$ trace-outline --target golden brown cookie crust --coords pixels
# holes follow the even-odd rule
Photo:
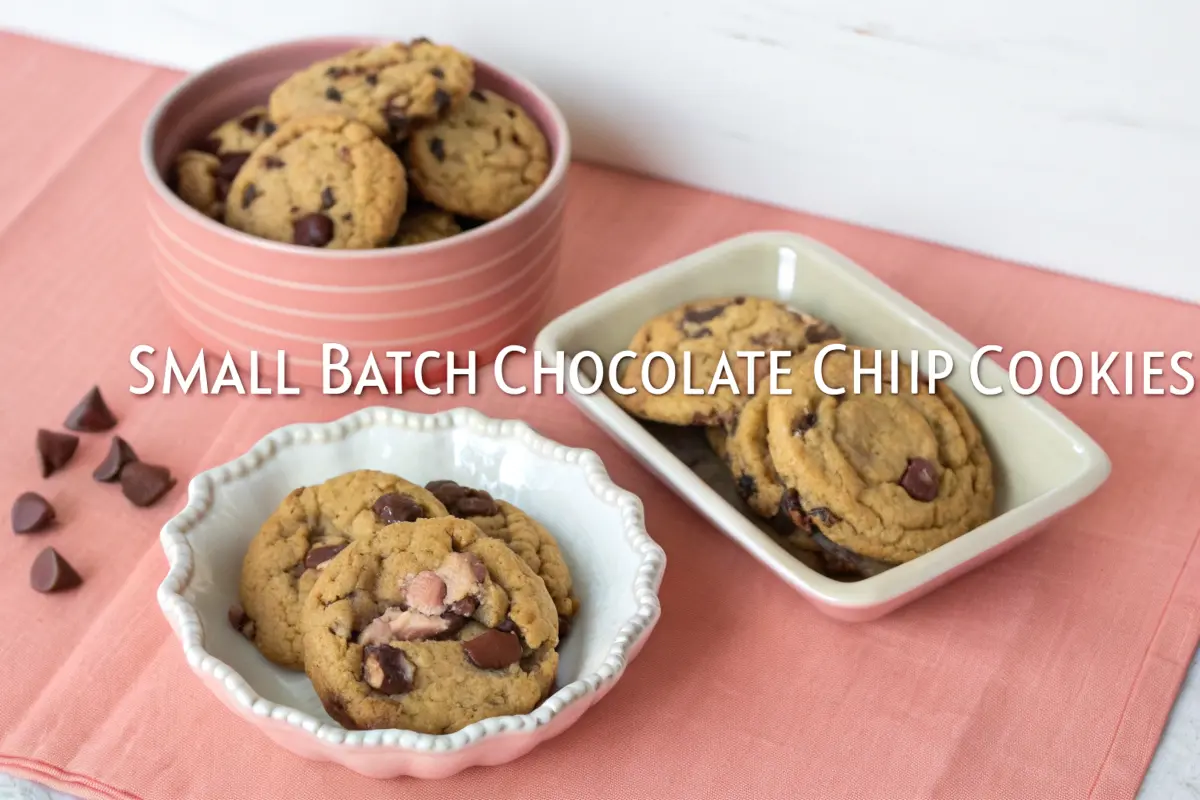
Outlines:
[[[429,201],[448,211],[483,220],[497,219],[527,200],[544,181],[549,173],[550,153],[546,137],[521,107],[493,92],[476,90],[439,122],[416,129],[408,143],[406,153],[413,183]]]
[[[256,106],[221,124],[204,141],[204,150],[219,156],[234,153],[250,153],[275,132],[277,126],[270,120],[267,106]]]
[[[224,216],[224,196],[218,191],[217,173],[220,166],[220,159],[212,154],[195,150],[188,150],[180,154],[176,159],[173,167],[177,195],[188,205],[211,218],[219,220]]]
[[[283,81],[272,93],[269,100],[270,117],[278,123],[309,116],[336,115],[357,120],[390,142],[400,142],[412,127],[430,121],[462,102],[474,86],[474,61],[454,48],[414,39],[410,44],[398,43],[356,49],[312,65]]]
[[[735,356],[740,351],[766,352],[775,351],[803,352],[812,345],[840,337],[837,329],[811,316],[766,299],[740,296],[693,301],[652,319],[637,332],[627,349],[639,355],[623,363],[622,386],[637,389],[631,396],[611,392],[612,399],[630,413],[649,420],[678,425],[707,425],[729,424],[752,395],[747,392],[746,361]],[[675,382],[667,393],[655,395],[641,387],[643,363],[651,352],[664,352],[675,363]],[[706,392],[717,370],[721,355],[725,354],[741,393],[724,386],[710,394]],[[650,360],[650,383],[658,388],[666,384],[669,368],[660,357]],[[691,355],[691,387],[705,389],[706,394],[684,395],[683,364],[685,352]],[[755,386],[770,369],[767,357],[755,361]]]
[[[365,126],[340,116],[303,118],[280,126],[276,133],[259,146],[238,173],[228,195],[225,221],[233,228],[272,240],[338,249],[365,249],[385,246],[395,234],[407,202],[407,186],[404,168],[398,157]],[[304,219],[323,218],[329,234],[324,243],[304,236]]]
[[[828,386],[848,388],[842,397],[825,395],[817,384],[813,369],[797,369],[792,396],[774,396],[768,401],[767,426],[770,455],[778,474],[797,492],[801,506],[817,530],[832,542],[859,555],[893,564],[911,560],[973,529],[992,517],[994,498],[992,463],[981,434],[963,405],[943,383],[932,395],[924,385],[912,392],[910,368],[902,364],[898,371],[899,393],[890,393],[889,353],[883,353],[883,394],[875,395],[871,379],[863,380],[861,395],[853,393],[853,352],[859,348],[849,347],[845,352],[828,351],[821,372]],[[863,351],[863,358],[873,364],[875,351]]]
[[[371,470],[360,470],[341,475],[319,485],[296,489],[287,496],[251,541],[244,558],[240,584],[240,602],[247,616],[254,623],[252,640],[265,657],[281,666],[298,670],[304,666],[300,626],[302,604],[321,569],[304,565],[311,552],[319,547],[333,547],[371,536],[387,524],[376,515],[372,506],[384,495],[396,493],[412,498],[429,517],[444,517],[448,512],[434,496],[421,487],[397,476]]]
[[[358,541],[338,555],[318,579],[304,607],[306,671],[325,707],[344,726],[363,729],[398,728],[433,734],[451,733],[487,717],[531,712],[548,694],[557,670],[557,614],[543,583],[518,556],[500,541],[484,536],[472,523],[452,517],[389,525],[371,538]],[[396,639],[373,646],[400,649],[411,671],[405,691],[389,695],[370,686],[363,662],[370,649],[359,643],[364,622],[369,630],[373,614],[393,614],[414,601],[408,590],[417,575],[444,568],[453,554],[470,554],[487,569],[478,589],[481,599],[469,622],[449,638]],[[498,668],[480,668],[467,655],[471,640],[505,625],[508,619],[522,646],[521,660]]]

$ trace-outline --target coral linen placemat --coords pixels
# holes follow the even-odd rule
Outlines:
[[[1029,544],[884,620],[855,627],[827,620],[666,490],[560,397],[509,397],[486,385],[469,403],[494,416],[527,418],[546,436],[599,451],[617,482],[640,492],[651,532],[669,553],[661,624],[615,690],[566,734],[511,765],[465,773],[443,782],[400,781],[390,786],[285,753],[227,711],[194,679],[154,601],[165,568],[156,531],[183,499],[183,485],[153,510],[135,511],[114,488],[93,483],[89,469],[103,455],[107,437],[87,437],[70,468],[45,481],[39,480],[32,443],[37,426],[56,426],[91,383],[99,383],[122,421],[118,430],[147,460],[164,462],[183,478],[240,453],[264,433],[286,422],[327,420],[379,399],[131,396],[128,351],[140,343],[195,350],[170,322],[153,286],[137,172],[136,140],[143,117],[178,74],[11,36],[0,36],[0,106],[12,111],[0,132],[0,322],[0,365],[5,379],[0,425],[0,490],[6,502],[26,488],[44,491],[60,511],[61,526],[38,537],[0,536],[0,768],[88,798],[361,798],[374,796],[571,798],[900,797],[1121,798],[1135,794],[1200,633],[1200,566],[1194,552],[1200,521],[1198,397],[1050,398],[1104,446],[1114,461],[1113,477],[1099,493]],[[576,166],[555,314],[641,271],[727,236],[763,227],[800,230],[845,252],[976,342],[1037,351],[1200,350],[1200,309],[606,170]],[[46,543],[58,547],[86,578],[74,593],[41,597],[28,589],[28,562]],[[390,401],[417,411],[448,407],[453,400],[408,396]]]

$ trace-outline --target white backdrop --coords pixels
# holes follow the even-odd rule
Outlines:
[[[1200,4],[1191,0],[744,0],[608,0],[602,3],[536,0],[0,0],[0,26],[178,67],[195,68],[256,45],[302,36],[326,34],[425,35],[446,41],[534,79],[561,104],[572,125],[578,156],[688,183],[1092,278],[1200,302],[1200,272],[1193,254],[1200,244],[1200,105],[1194,98],[1200,71]]]

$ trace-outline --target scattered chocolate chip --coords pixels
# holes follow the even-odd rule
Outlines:
[[[261,114],[256,114],[245,115],[239,122],[240,127],[249,132],[255,132],[263,118]]]
[[[430,69],[430,74],[434,77],[440,79],[444,79],[445,75],[444,70],[440,67],[436,66]]]
[[[799,436],[811,429],[816,425],[817,421],[815,414],[810,411],[797,418],[793,426],[793,435]]]
[[[364,79],[367,84],[371,86],[376,86],[378,83],[378,77],[375,73],[371,73],[366,75]]]
[[[807,531],[812,531],[812,521],[808,514],[804,511],[800,497],[795,489],[788,489],[785,493],[780,505],[781,511],[787,515],[795,527]]]
[[[439,88],[434,92],[433,97],[436,109],[439,113],[451,104],[452,100],[451,95],[443,89]]]
[[[745,500],[754,494],[756,490],[756,482],[752,475],[742,474],[737,477],[736,486],[738,494]]]
[[[818,325],[814,325],[807,328],[805,335],[806,340],[810,343],[818,343],[838,338],[842,335],[835,326],[824,323]]]
[[[707,327],[702,327],[694,330],[684,331],[685,335],[689,338],[704,338],[712,336],[712,331]],[[757,344],[761,344],[761,342],[756,342]]]
[[[300,246],[323,247],[333,239],[334,231],[334,224],[332,218],[320,213],[312,213],[303,216],[293,222],[293,241]]]
[[[273,135],[277,129],[277,125],[271,121],[267,121],[263,126],[263,134],[267,136]]]
[[[746,296],[736,296],[733,301],[733,304],[738,305],[743,305],[746,301]]]
[[[167,468],[138,461],[126,465],[121,472],[120,481],[124,496],[136,507],[148,507],[154,504],[173,488],[176,482]]]
[[[522,648],[519,637],[514,633],[493,629],[463,643],[464,651],[468,659],[477,667],[488,670],[496,670],[503,669],[519,661],[522,655]]]
[[[444,148],[444,141],[439,137],[431,137],[428,142],[428,148],[431,154],[440,162],[444,162],[446,156]]]
[[[260,194],[256,184],[252,183],[248,183],[243,190],[241,205],[242,209],[247,209]]]
[[[809,511],[808,515],[822,524],[828,526],[834,525],[841,522],[842,518],[835,514],[826,507],[817,507]]]
[[[92,387],[84,397],[69,414],[64,424],[67,429],[80,432],[102,432],[115,427],[117,420],[105,402],[98,387]]]
[[[363,680],[368,686],[386,695],[400,695],[406,693],[412,689],[413,667],[402,650],[385,644],[364,647]]]
[[[706,322],[716,318],[724,311],[727,305],[722,304],[706,309],[687,308],[682,318],[682,322],[687,323],[698,324]]]
[[[351,212],[347,212],[342,215],[341,219],[346,222],[349,222],[353,220],[353,215]]]
[[[93,473],[94,479],[101,482],[114,482],[118,480],[125,466],[138,460],[134,451],[126,441],[118,436],[114,436],[110,445],[110,449],[101,464],[97,466]]]
[[[335,202],[335,196],[331,187],[325,187],[321,193],[321,208],[324,210],[331,208]]]
[[[196,149],[214,155],[218,155],[222,146],[221,139],[214,137],[208,137],[198,144]]]
[[[935,465],[925,458],[913,458],[908,461],[907,467],[899,483],[913,499],[923,502],[931,502],[938,496],[939,486],[939,479]]]
[[[397,493],[388,493],[377,499],[373,506],[374,513],[385,523],[409,522],[425,517],[426,513],[419,503],[409,496]]]
[[[409,47],[413,47],[420,44],[430,44],[431,40],[424,36],[420,36],[413,39],[409,42]]]
[[[246,638],[253,641],[255,633],[255,623],[247,614],[242,606],[238,603],[234,603],[228,610],[227,615],[228,621],[232,628]]]
[[[348,74],[349,70],[347,68],[340,66],[332,66],[327,68],[325,72],[326,77],[333,79],[343,77]]]
[[[510,109],[506,109],[506,113],[508,117],[515,119],[517,115],[514,109],[508,108]]]
[[[285,166],[285,162],[280,158],[273,156],[266,156],[263,160],[263,166],[267,169],[278,169]]]
[[[507,617],[496,626],[496,630],[508,633],[516,630],[515,624],[511,618]]]
[[[330,545],[320,546],[310,549],[304,560],[304,567],[311,569],[316,569],[322,567],[325,563],[333,558],[346,547],[345,543],[344,544]]]
[[[68,590],[79,586],[82,582],[81,577],[61,555],[52,547],[47,547],[35,558],[30,571],[30,579],[31,587],[36,591],[42,593],[51,593]]]
[[[79,437],[72,434],[63,433],[39,428],[36,435],[36,447],[39,458],[42,477],[47,477],[63,467],[71,460],[77,448],[79,441]]]
[[[225,154],[220,157],[220,163],[216,172],[216,176],[231,183],[250,156],[250,152],[238,151]]]
[[[482,103],[487,103],[487,97],[481,91],[477,90],[472,90],[470,93],[470,97],[475,100]]]
[[[409,128],[409,121],[404,111],[390,104],[385,111],[385,118],[389,129],[394,139],[399,140],[403,138],[407,135]]]
[[[445,506],[452,516],[463,518],[489,516],[497,514],[500,510],[493,497],[486,491],[462,486],[456,482],[449,480],[436,480],[427,484],[425,488],[429,491]]]
[[[333,102],[341,102],[342,98],[342,93],[332,86],[326,89],[325,94],[325,98]]]
[[[21,534],[40,532],[48,527],[55,520],[55,510],[45,498],[34,492],[25,492],[17,497],[11,509],[11,522],[14,533]]]

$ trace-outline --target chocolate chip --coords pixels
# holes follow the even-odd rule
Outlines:
[[[815,519],[822,524],[828,526],[835,525],[841,522],[841,518],[826,507],[817,507],[810,510],[808,514],[811,518]]]
[[[281,159],[274,156],[266,156],[263,160],[263,166],[267,169],[278,169],[285,166],[285,162]]]
[[[923,502],[933,501],[938,496],[939,486],[939,479],[935,465],[925,458],[913,458],[908,461],[907,467],[899,483],[913,499]]]
[[[117,420],[105,402],[98,387],[92,387],[84,397],[69,414],[64,425],[68,430],[83,432],[99,432],[111,429],[117,424]]]
[[[496,626],[496,630],[503,632],[512,632],[516,630],[515,624],[511,618],[507,617]]]
[[[367,685],[386,695],[399,695],[407,693],[412,687],[413,667],[402,650],[385,644],[364,647],[363,680]]]
[[[271,121],[267,121],[263,126],[263,134],[266,136],[272,136],[277,129],[277,125]]]
[[[378,76],[372,73],[366,75],[364,79],[367,84],[371,86],[376,86],[378,83]]]
[[[325,187],[321,193],[321,208],[324,210],[331,208],[335,203],[335,196],[331,187]]]
[[[800,436],[815,426],[817,422],[816,415],[810,411],[797,418],[793,425],[793,435]]]
[[[738,296],[734,297],[733,304],[738,305],[743,305],[746,301],[746,296]]]
[[[424,36],[420,36],[413,39],[409,42],[409,48],[420,44],[431,44],[431,40]]]
[[[726,307],[724,303],[707,309],[688,308],[681,319],[685,323],[700,324],[711,320],[721,315]]]
[[[114,436],[110,445],[110,449],[101,464],[97,466],[93,473],[94,479],[101,482],[114,482],[118,480],[125,466],[138,460],[134,451],[126,441],[118,436]]]
[[[390,105],[385,109],[385,118],[389,129],[394,139],[399,140],[403,138],[407,135],[409,128],[409,121],[404,111],[394,106]]]
[[[240,127],[249,132],[255,132],[259,124],[262,120],[262,115],[257,113],[244,116],[239,122]]]
[[[63,433],[39,428],[36,435],[36,448],[39,456],[42,478],[47,477],[66,465],[72,458],[77,448],[79,441],[79,437],[72,434]]]
[[[712,336],[712,331],[707,327],[702,327],[692,331],[683,331],[688,338],[704,338]],[[758,341],[754,343],[761,344]]]
[[[425,517],[426,513],[419,503],[409,496],[397,493],[388,493],[377,499],[373,506],[373,510],[380,520],[388,524],[400,522],[408,522]]]
[[[508,117],[515,119],[517,115],[514,109],[508,108],[510,109],[506,109],[506,113]]]
[[[341,698],[335,695],[320,697],[322,705],[331,718],[343,727],[349,730],[356,730],[360,727],[349,714]]]
[[[334,233],[334,221],[329,217],[320,213],[312,213],[301,217],[293,222],[293,240],[297,245],[315,247],[323,247],[332,241]]]
[[[288,574],[293,578],[298,580],[307,570],[307,569],[303,561],[295,564],[288,570]]]
[[[235,630],[249,640],[253,640],[255,633],[255,623],[247,614],[244,609],[239,603],[235,603],[228,608],[227,617],[230,625]]]
[[[176,482],[167,468],[138,461],[127,464],[121,472],[120,480],[123,494],[136,507],[148,507],[153,505],[173,488]]]
[[[232,182],[249,157],[251,153],[242,151],[237,151],[222,155],[215,175],[220,179]]]
[[[347,212],[342,215],[341,219],[346,222],[350,222],[353,218],[353,214],[351,212]]]
[[[248,183],[243,190],[241,205],[242,209],[247,209],[260,194],[257,186],[253,183]]]
[[[785,493],[780,505],[780,510],[787,515],[795,527],[805,531],[812,531],[812,521],[808,514],[804,511],[800,497],[795,489],[788,489]]]
[[[34,492],[25,492],[17,497],[11,509],[11,522],[14,533],[21,534],[38,532],[47,528],[55,519],[55,511],[49,502],[42,496]]]
[[[30,579],[31,587],[36,591],[42,593],[50,593],[68,590],[79,586],[82,582],[81,577],[61,555],[52,547],[47,547],[35,558],[30,571]]]
[[[444,148],[444,141],[439,137],[431,137],[428,143],[428,148],[431,154],[440,162],[444,162],[446,156]]]
[[[817,343],[839,338],[841,335],[840,331],[834,326],[829,324],[821,324],[808,327],[805,334],[806,340],[810,343]]]
[[[218,155],[222,146],[221,140],[216,137],[208,137],[198,144],[196,149],[214,155]]]
[[[309,569],[315,569],[320,567],[333,558],[347,546],[346,544],[339,544],[335,545],[330,545],[320,546],[310,549],[304,560],[304,566]]]
[[[343,77],[349,73],[349,71],[346,67],[338,66],[332,66],[327,68],[325,72],[326,77],[333,79],[337,79]]]
[[[478,609],[478,600],[471,595],[451,604],[448,608],[448,613],[462,617],[469,617]]]
[[[332,86],[326,89],[325,94],[326,99],[335,102],[341,102],[342,98],[342,93]]]
[[[447,509],[453,516],[461,518],[491,516],[498,514],[500,510],[493,497],[486,491],[462,486],[451,480],[431,481],[426,487]]]
[[[470,97],[475,100],[482,103],[487,103],[487,97],[481,91],[477,90],[472,90],[470,93]]]
[[[738,476],[736,483],[736,488],[739,495],[745,500],[754,494],[756,490],[756,482],[752,475],[743,474]]]
[[[338,154],[340,159],[349,164],[353,161],[350,149],[346,146],[339,147]]]
[[[430,74],[434,77],[440,79],[445,79],[445,74],[442,68],[436,66],[430,69]]]
[[[518,662],[522,655],[522,646],[519,638],[515,633],[492,629],[462,644],[467,657],[477,668],[488,670],[500,670]]]
[[[433,98],[436,108],[439,113],[451,104],[452,99],[450,94],[443,89],[439,88],[434,92]]]

